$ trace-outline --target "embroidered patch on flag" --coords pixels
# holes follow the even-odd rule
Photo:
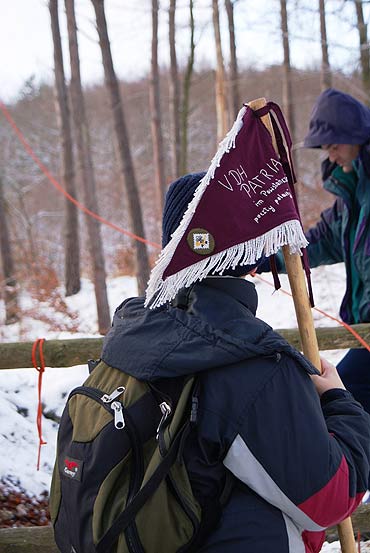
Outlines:
[[[291,253],[298,253],[307,245],[295,200],[292,173],[279,129],[271,114],[278,145],[279,154],[275,150],[270,132],[261,120],[261,114],[247,106],[243,106],[232,128],[222,142],[206,174],[200,182],[180,224],[161,253],[151,274],[146,294],[145,305],[155,308],[172,299],[180,289],[206,277],[210,272],[221,274],[227,269],[245,265],[252,265],[264,255],[269,256],[276,253],[282,246],[289,245]],[[281,111],[276,104],[270,103],[265,106],[277,113],[279,123],[283,128],[288,150],[291,142]]]
[[[187,240],[189,246],[192,251],[201,255],[207,255],[213,252],[215,245],[213,236],[209,232],[204,229],[197,228],[193,229],[188,233]]]

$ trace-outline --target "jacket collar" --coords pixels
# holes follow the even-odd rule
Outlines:
[[[219,290],[226,293],[251,311],[254,316],[256,314],[258,303],[258,296],[254,284],[242,278],[229,276],[210,276],[203,281],[206,286]]]

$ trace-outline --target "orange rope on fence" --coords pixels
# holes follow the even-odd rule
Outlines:
[[[27,152],[55,188],[61,193],[79,209],[102,223],[121,233],[126,235],[136,240],[156,248],[160,248],[159,245],[120,227],[97,214],[86,207],[67,192],[53,176],[39,158],[34,151],[17,125],[2,101],[0,99],[0,110],[1,110]]]
[[[43,346],[45,338],[35,340],[35,341],[32,347],[32,361],[34,368],[39,372],[38,379],[38,399],[37,416],[36,418],[39,441],[37,463],[37,470],[39,470],[40,464],[41,446],[46,444],[42,437],[42,405],[41,401],[42,381],[42,377],[45,370],[45,365],[43,351]],[[38,347],[39,359],[39,363],[37,362],[36,353]]]
[[[341,325],[354,335],[356,339],[360,342],[363,347],[370,351],[370,345],[348,324],[328,314],[320,309],[316,307],[314,307],[315,310],[323,315],[328,318],[335,321]]]
[[[313,307],[313,309],[321,314],[326,317],[336,322],[348,330],[359,342],[362,346],[370,352],[370,346],[351,326],[344,322],[320,309],[317,307]],[[254,274],[253,276],[258,278],[265,283],[274,288],[274,285],[266,279],[262,277],[258,274]],[[281,288],[279,289],[284,295],[292,296],[292,294],[285,290]]]
[[[147,240],[114,224],[97,214],[87,208],[67,192],[52,175],[36,154],[17,125],[2,101],[0,99],[0,108],[7,120],[25,149],[54,187],[82,211],[104,224],[119,232],[148,245],[158,249],[162,248],[159,244]],[[312,308],[326,317],[337,322],[344,327],[355,336],[355,337],[363,347],[370,351],[370,345],[352,328],[349,325],[330,315],[316,307]],[[270,286],[275,286],[259,275],[254,275]],[[282,293],[291,296],[290,292],[280,289]]]

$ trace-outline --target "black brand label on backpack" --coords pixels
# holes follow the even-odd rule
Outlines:
[[[83,461],[76,459],[68,457],[65,457],[63,463],[63,468],[62,470],[64,475],[71,479],[81,481],[82,470],[83,466]]]

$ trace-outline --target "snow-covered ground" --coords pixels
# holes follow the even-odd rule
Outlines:
[[[38,496],[45,490],[49,489],[52,470],[54,461],[57,424],[50,419],[42,417],[42,435],[47,444],[42,446],[40,470],[36,470],[38,443],[38,435],[36,425],[38,371],[30,369],[0,370],[0,479],[16,487],[21,487],[30,494]],[[27,317],[17,324],[6,326],[0,326],[0,338],[1,342],[32,341],[38,338],[53,339],[60,339],[97,336],[97,314],[93,286],[90,281],[83,279],[81,292],[65,300],[70,309],[77,312],[80,332],[71,334],[65,331],[50,331],[49,324]],[[60,416],[67,396],[72,389],[83,382],[88,374],[87,365],[64,368],[47,368],[43,375],[42,388],[42,402],[46,413],[53,412]],[[129,277],[120,277],[110,281],[108,285],[108,298],[112,311],[124,298],[137,294],[136,279]],[[35,307],[33,301],[27,294],[19,298],[23,308]],[[4,307],[0,301],[0,320],[4,320]],[[48,307],[40,305],[41,312]],[[55,314],[56,319],[60,319],[60,314]]]
[[[37,394],[38,373],[33,369],[20,369],[0,371],[0,479],[14,486],[23,488],[28,494],[38,496],[49,487],[54,459],[57,428],[56,423],[45,417],[42,421],[42,435],[47,444],[42,446],[40,470],[36,470],[38,439],[36,424]],[[48,324],[27,317],[20,323],[8,326],[0,326],[0,341],[5,342],[24,340],[29,341],[39,338],[53,339],[64,338],[88,337],[97,336],[96,310],[92,283],[83,279],[82,291],[78,294],[65,300],[69,308],[78,313],[78,325],[79,333],[70,334],[65,331],[50,331]],[[43,376],[42,397],[45,413],[53,412],[60,416],[69,391],[84,381],[88,373],[86,365],[69,368],[47,368]],[[296,327],[296,323],[292,298],[276,290],[256,276],[253,280],[256,286],[259,297],[259,306],[257,315],[276,329]],[[345,275],[343,265],[339,264],[331,267],[321,267],[312,271],[312,279],[316,306],[336,317],[345,286]],[[136,280],[130,277],[120,277],[109,281],[108,286],[110,304],[112,313],[117,305],[124,299],[136,294]],[[337,324],[314,311],[315,325],[320,326],[328,326]],[[325,357],[337,363],[346,351],[324,352]],[[339,552],[338,544],[325,544],[322,551],[333,553]],[[22,306],[32,307],[32,299],[26,295],[21,297]],[[282,274],[281,282],[283,290],[289,290],[288,278]],[[0,321],[4,319],[4,306],[0,301]],[[262,277],[271,283],[271,274]],[[40,309],[48,309],[45,305]],[[61,315],[55,314],[56,319]]]

